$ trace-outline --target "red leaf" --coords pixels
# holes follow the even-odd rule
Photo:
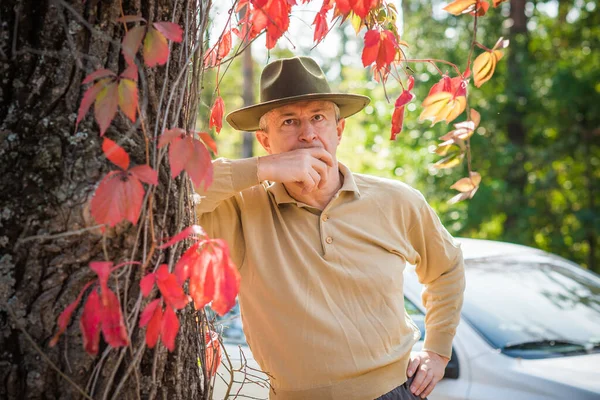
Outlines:
[[[102,292],[102,319],[101,326],[104,338],[108,344],[114,347],[119,347],[129,345],[129,340],[119,302],[118,298],[112,290],[108,289]]]
[[[193,151],[192,139],[188,137],[175,137],[171,142],[169,149],[169,159],[171,171],[171,177],[174,178],[178,176],[185,167],[188,159]]]
[[[146,331],[146,343],[149,348],[154,348],[158,340],[160,334],[162,323],[163,312],[162,311],[162,306],[155,306],[154,312],[148,324]]]
[[[213,125],[216,129],[217,133],[221,133],[220,132],[222,128],[222,123],[224,111],[224,103],[222,97],[218,96],[215,101],[213,106],[211,110],[209,129],[213,129]]]
[[[412,101],[416,96],[408,90],[404,90],[398,98],[395,103],[395,107],[392,118],[391,135],[390,140],[395,140],[396,136],[402,131],[404,115],[404,111],[405,105]],[[412,88],[412,83],[409,77],[408,87]]]
[[[117,19],[117,22],[123,22],[127,23],[134,22],[146,22],[146,21],[143,17],[135,15],[127,15]]]
[[[114,82],[107,85],[102,88],[96,97],[95,106],[95,114],[96,120],[100,128],[100,135],[103,136],[106,130],[114,118],[117,110],[118,102],[118,85]]]
[[[215,281],[213,267],[213,258],[209,250],[205,249],[196,257],[196,262],[191,271],[188,291],[194,302],[194,305],[197,310],[201,309],[209,302],[213,299],[215,288]]]
[[[177,24],[170,22],[156,22],[152,25],[168,39],[175,42],[182,42],[183,29]]]
[[[157,65],[163,65],[167,62],[169,55],[169,50],[166,37],[157,30],[150,27],[144,39],[143,48],[143,53],[145,64],[149,67],[153,67]]]
[[[198,252],[198,248],[199,248],[202,242],[197,242],[190,247],[180,258],[177,263],[175,267],[175,274],[179,285],[183,284],[189,277],[193,269],[199,261],[202,253]]]
[[[101,314],[102,304],[99,296],[96,290],[93,290],[90,294],[84,306],[84,310],[80,320],[80,329],[82,333],[84,349],[88,354],[95,355],[97,354],[99,346],[99,339],[101,320]]]
[[[215,252],[218,263],[213,259],[215,271],[215,292],[211,307],[215,312],[221,316],[225,315],[235,304],[236,297],[239,291],[240,281],[240,275],[235,265],[230,258],[229,254],[229,250],[226,242],[220,239],[213,240],[217,244]]]
[[[161,334],[161,339],[166,348],[170,351],[173,351],[175,347],[175,340],[180,327],[179,321],[175,313],[172,308],[166,307],[162,321]]]
[[[139,180],[135,177],[120,171],[111,171],[100,183],[91,202],[91,213],[95,220],[100,224],[106,224],[112,227],[124,219],[127,219],[135,225],[138,221],[145,192]]]
[[[412,75],[408,77],[407,86],[407,90],[409,91],[413,89],[415,80],[413,75]]]
[[[193,225],[186,228],[171,238],[164,244],[158,247],[160,249],[164,249],[180,241],[185,239],[191,235],[195,235],[206,236],[206,234],[202,227],[198,225]]]
[[[189,156],[185,166],[185,169],[195,186],[199,187],[202,182],[204,182],[204,189],[208,188],[212,182],[213,174],[213,169],[210,154],[204,145],[198,140],[190,138],[192,143],[193,149]]]
[[[136,27],[129,29],[124,38],[122,42],[122,47],[121,51],[128,65],[135,65],[134,59],[138,51],[147,28],[144,26],[136,26]]]
[[[256,8],[253,10],[251,24],[253,32],[260,33],[265,27],[267,31],[266,40],[266,45],[267,49],[272,49],[275,45],[278,39],[288,30],[289,24],[289,15],[291,10],[291,6],[287,0],[253,0],[252,3]]]
[[[229,53],[231,49],[232,44],[231,31],[226,31],[228,32],[224,33],[221,39],[217,44],[218,48],[217,57],[218,60],[221,60],[226,57]]]
[[[135,82],[139,81],[138,80],[138,71],[137,67],[134,63],[133,65],[129,65],[120,75],[120,79],[129,79]]]
[[[349,13],[352,9],[351,1],[349,0],[337,0],[336,3],[337,8],[341,14],[345,14]]]
[[[154,185],[158,185],[158,175],[157,171],[153,170],[149,165],[145,164],[144,165],[140,165],[132,168],[128,171],[132,174],[137,178],[143,182]]]
[[[65,309],[60,315],[57,322],[58,326],[58,330],[54,336],[49,343],[50,347],[55,346],[58,341],[59,337],[63,334],[67,327],[71,319],[72,314],[79,304],[84,293],[88,288],[94,281],[91,281],[86,284],[79,294],[75,301],[68,305]]]
[[[136,82],[130,79],[120,79],[118,86],[118,102],[119,106],[123,112],[132,122],[136,122],[136,116],[138,104],[138,93],[137,86]]]
[[[369,11],[377,5],[378,0],[354,0],[350,2],[354,13],[362,19],[366,18]]]
[[[393,62],[396,55],[397,43],[395,36],[391,31],[374,29],[368,31],[365,35],[365,43],[362,55],[362,62],[365,67],[375,62],[379,70],[387,68]]]
[[[87,76],[86,77],[82,82],[82,84],[85,84],[90,83],[97,79],[107,77],[107,76],[116,77],[116,75],[113,71],[106,69],[101,69],[93,72]]]
[[[156,272],[156,282],[160,291],[166,302],[168,307],[166,308],[172,307],[176,309],[180,309],[185,307],[189,301],[182,288],[178,283],[175,275],[169,272],[166,264],[162,264]]]
[[[151,273],[142,278],[140,282],[140,286],[143,296],[146,297],[149,295],[151,291],[154,286],[155,280],[155,273]]]
[[[97,82],[92,86],[87,89],[84,95],[78,111],[76,126],[77,126],[87,113],[90,107],[94,102],[98,94],[108,83],[112,81],[111,79],[104,79]]]
[[[212,151],[216,156],[217,154],[217,147],[216,143],[209,133],[205,132],[197,132],[197,133],[202,140]]]
[[[129,166],[130,160],[128,153],[121,147],[116,143],[110,139],[105,137],[103,141],[102,149],[107,158],[114,164],[124,170],[127,170]]]
[[[112,262],[98,261],[92,261],[89,265],[90,269],[92,269],[98,276],[99,281],[101,290],[101,293],[104,297],[104,293],[108,291],[108,282],[113,264]]]
[[[206,342],[205,351],[205,363],[208,375],[210,377],[214,376],[217,372],[219,366],[221,362],[221,347],[218,338],[218,334],[210,329],[209,331],[205,333],[205,344]]]
[[[161,135],[159,139],[158,146],[159,149],[165,146],[170,143],[173,139],[179,136],[179,137],[183,138],[186,134],[185,130],[184,130],[180,128],[172,128],[174,129],[167,130]]]
[[[155,299],[146,306],[142,312],[141,316],[140,317],[139,326],[143,328],[144,327],[149,323],[151,319],[154,315],[157,306],[159,306],[161,299]]]
[[[328,31],[328,27],[327,23],[326,14],[319,11],[316,15],[313,21],[312,25],[315,25],[315,29],[313,39],[314,42],[320,42],[326,35]]]

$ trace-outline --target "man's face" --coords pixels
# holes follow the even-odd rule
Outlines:
[[[334,103],[327,101],[302,101],[277,108],[266,114],[266,131],[260,130],[256,132],[257,139],[269,154],[277,154],[303,148],[320,147],[325,149],[335,158],[336,151],[341,139],[345,124],[345,120],[336,121]]]

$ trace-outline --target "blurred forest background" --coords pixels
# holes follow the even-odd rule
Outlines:
[[[316,9],[306,9],[293,17],[290,33],[273,51],[266,52],[262,37],[237,58],[221,67],[220,93],[229,111],[258,101],[259,73],[269,60],[296,55],[309,55],[317,59],[326,73],[334,90],[368,95],[372,101],[365,111],[348,119],[338,158],[354,171],[401,180],[420,190],[436,210],[449,231],[455,236],[499,240],[537,247],[560,255],[596,272],[600,272],[600,252],[598,240],[600,217],[597,195],[600,191],[600,15],[596,1],[577,0],[543,1],[510,0],[478,20],[478,40],[490,49],[501,35],[511,42],[492,79],[478,89],[471,84],[469,102],[481,115],[481,125],[471,139],[473,170],[482,174],[482,184],[473,199],[450,205],[446,202],[457,193],[449,186],[466,174],[466,162],[456,168],[437,170],[431,165],[441,158],[431,151],[439,142],[438,138],[454,128],[441,123],[431,127],[429,122],[419,122],[420,105],[431,87],[441,77],[433,67],[423,63],[411,64],[416,79],[414,92],[418,98],[407,106],[404,129],[395,141],[389,141],[393,103],[402,90],[391,78],[384,89],[360,63],[364,31],[357,36],[350,24],[336,25],[324,41],[313,49],[311,25]],[[467,59],[472,29],[472,16],[455,17],[442,10],[447,2],[432,0],[397,0],[396,4],[403,18],[399,22],[403,40],[410,44],[406,54],[411,58],[438,58],[458,63]],[[265,154],[249,133],[242,134],[225,124],[218,138],[219,156],[237,158]],[[199,129],[204,129],[215,93],[216,71],[212,69],[207,76],[199,113]],[[228,7],[224,4],[221,14],[216,13],[210,33],[216,37],[221,31]],[[466,119],[464,114],[454,122]],[[475,57],[482,51],[476,48]],[[445,65],[437,64],[445,72]]]

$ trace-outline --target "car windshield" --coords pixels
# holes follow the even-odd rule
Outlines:
[[[563,259],[549,255],[531,255],[495,257],[466,260],[467,287],[463,309],[463,316],[494,347],[502,350],[506,355],[528,358],[551,357],[598,349],[600,341],[600,278],[577,267]]]

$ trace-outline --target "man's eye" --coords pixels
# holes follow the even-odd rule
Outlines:
[[[320,114],[315,115],[313,118],[315,121],[322,121],[324,118],[324,116]]]
[[[282,125],[286,126],[290,126],[293,125],[294,121],[293,119],[287,119],[283,121]]]

